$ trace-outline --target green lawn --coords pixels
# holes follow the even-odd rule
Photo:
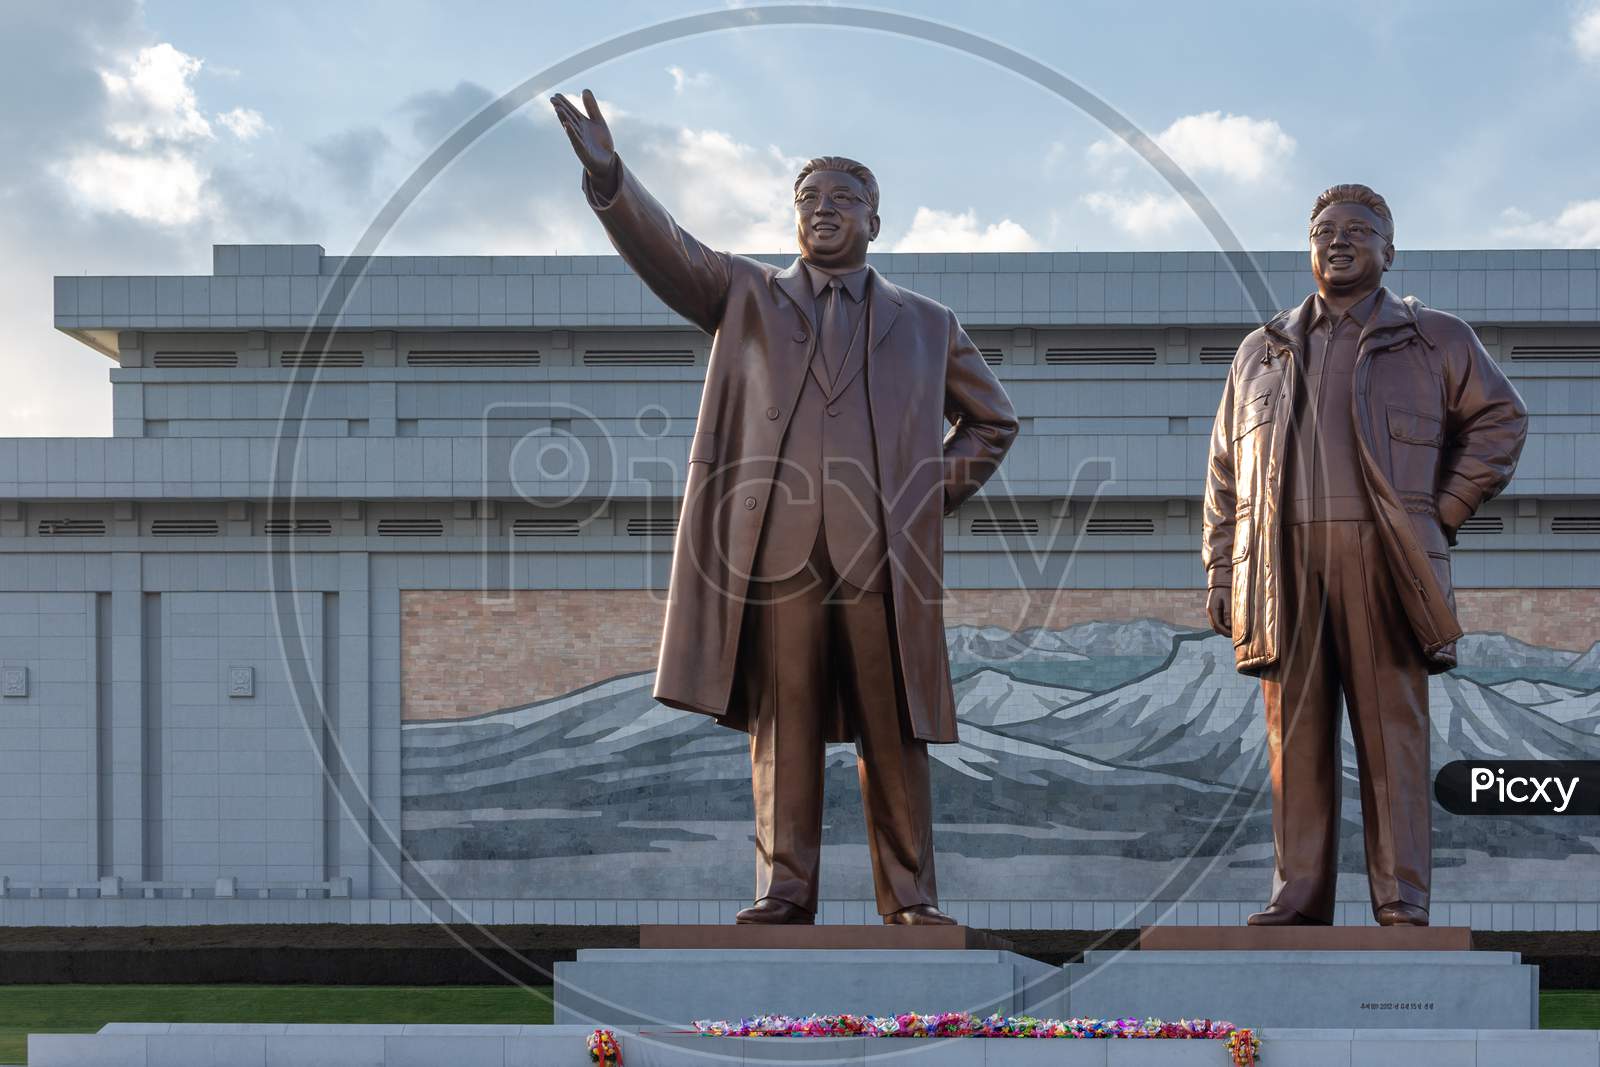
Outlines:
[[[1540,1021],[1542,1029],[1600,1029],[1600,990],[1557,990],[1541,992],[1540,997]]]
[[[403,987],[202,985],[0,985],[0,1064],[25,1064],[27,1032],[94,1032],[107,1022],[215,1022],[545,1024],[552,1020],[549,986],[530,991],[514,986]]]

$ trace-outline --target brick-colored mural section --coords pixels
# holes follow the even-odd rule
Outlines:
[[[1499,632],[1531,645],[1583,652],[1600,639],[1600,589],[1544,589],[1469,589],[1456,591],[1458,615],[1464,631]]]
[[[1204,590],[1127,589],[1109,590],[1023,590],[1013,589],[987,590],[951,589],[945,612],[946,625],[991,626],[1015,631],[1029,628],[1062,629],[1085,622],[1155,618],[1183,628],[1206,628]]]
[[[636,590],[462,591],[408,590],[401,593],[401,679],[403,720],[424,720],[468,717],[557,696],[608,678],[655,668],[664,608],[649,592]]]
[[[408,720],[452,719],[481,714],[558,696],[611,677],[655,668],[664,604],[644,590],[570,590],[494,592],[410,590],[401,594],[402,716]],[[1036,627],[1061,629],[1085,622],[1156,618],[1186,628],[1205,629],[1203,590],[974,590],[953,590],[945,612],[947,625],[990,626],[1013,631]],[[1581,651],[1600,638],[1600,589],[1475,589],[1457,591],[1461,620],[1466,631],[1498,631],[1530,644]]]

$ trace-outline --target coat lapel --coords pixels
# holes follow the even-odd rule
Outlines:
[[[779,288],[794,304],[810,328],[811,337],[816,337],[817,327],[815,319],[815,301],[810,285],[810,281],[803,267],[802,261],[797,258],[793,263],[775,276],[775,280]]]
[[[808,326],[808,341],[804,357],[806,364],[825,396],[830,395],[830,386],[820,360],[816,358],[820,348],[818,325],[815,316],[815,298],[808,273],[804,269],[802,261],[797,258],[790,266],[775,276],[776,285],[793,303]]]

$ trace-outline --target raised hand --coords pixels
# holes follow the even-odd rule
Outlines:
[[[562,94],[554,95],[551,100],[559,121],[567,134],[575,152],[590,177],[604,189],[612,183],[615,173],[616,155],[612,135],[592,92],[586,89],[582,92],[583,112]]]

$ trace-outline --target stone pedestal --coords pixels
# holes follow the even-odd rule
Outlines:
[[[1064,1015],[1061,969],[1007,951],[991,949],[847,948],[815,949],[664,949],[580,949],[576,961],[556,964],[554,997],[556,1024],[634,1025],[669,1028],[681,1027],[697,1019],[735,1020],[760,1014],[864,1013],[961,1011],[1048,1016]]]
[[[923,926],[893,925],[721,925],[640,925],[640,949],[823,949],[946,950],[986,949],[1011,952],[1013,943],[995,934],[961,925]]]
[[[1091,951],[1082,962],[1065,966],[1067,1013],[1074,1016],[1210,1017],[1255,1027],[1429,1029],[1530,1029],[1538,1027],[1538,968],[1520,963],[1520,953],[1457,951],[1378,951],[1242,949],[1207,951]]]
[[[1141,928],[1139,943],[1140,951],[1247,951],[1251,950],[1386,951],[1467,951],[1471,949],[1472,937],[1470,927],[1418,926],[1322,926],[1253,927],[1248,925],[1202,926],[1151,925]]]

